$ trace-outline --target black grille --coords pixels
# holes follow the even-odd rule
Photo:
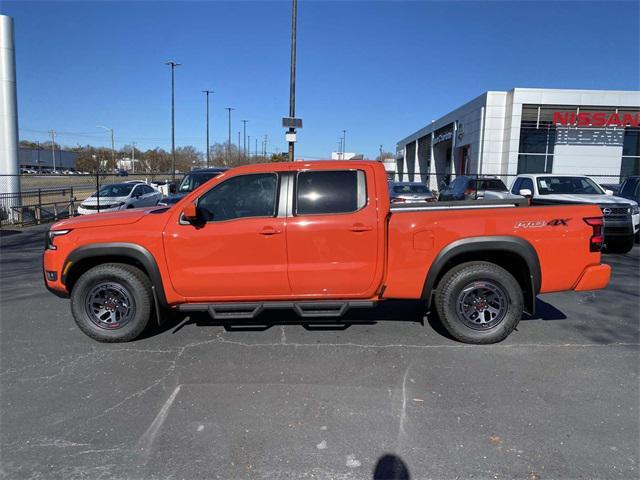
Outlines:
[[[87,210],[97,210],[99,209],[97,208],[104,209],[108,209],[113,208],[117,206],[117,204],[101,204],[100,203],[99,208],[98,205],[81,205],[81,207]]]
[[[629,207],[612,207],[602,206],[600,207],[602,211],[602,212],[605,217],[616,216],[625,216],[629,213],[630,209]]]

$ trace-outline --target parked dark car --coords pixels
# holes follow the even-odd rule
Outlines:
[[[170,192],[172,193],[160,201],[158,205],[171,205],[176,203],[187,194],[209,180],[218,176],[229,169],[225,167],[212,167],[193,170],[184,176],[177,188]]]
[[[636,176],[630,176],[621,184],[617,195],[621,197],[636,201],[640,204],[640,175]]]
[[[441,191],[439,197],[439,201],[452,201],[482,199],[507,199],[516,197],[516,195],[511,194],[502,180],[497,178],[483,177],[459,176]]]
[[[391,203],[418,202],[426,201],[427,202],[435,201],[436,199],[433,193],[425,184],[416,182],[390,182],[389,185],[390,199]]]
[[[640,175],[628,177],[620,186],[619,190],[617,194],[620,197],[635,201],[640,205]],[[640,231],[636,233],[636,241],[640,241]]]

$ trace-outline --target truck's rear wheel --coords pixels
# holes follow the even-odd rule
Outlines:
[[[517,280],[506,270],[492,263],[486,262],[469,262],[458,265],[447,272],[439,283],[435,297],[436,308],[443,326],[454,338],[465,343],[486,344],[498,342],[504,339],[514,330],[521,318],[523,311],[523,292]]]
[[[151,287],[148,277],[139,269],[127,264],[111,263],[96,266],[82,274],[71,291],[71,306],[73,316],[79,328],[89,337],[102,342],[126,342],[134,339],[142,333],[149,323],[153,302]]]

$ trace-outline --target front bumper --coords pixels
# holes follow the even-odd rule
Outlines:
[[[586,267],[576,285],[574,288],[575,291],[595,290],[605,288],[609,282],[611,274],[611,266],[604,264],[599,264]]]
[[[605,238],[617,237],[626,236],[630,236],[634,235],[637,230],[637,225],[634,225],[631,215],[627,219],[621,220],[608,220],[605,216],[604,221],[604,232]]]

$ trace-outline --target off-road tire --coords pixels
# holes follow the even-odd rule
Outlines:
[[[79,328],[88,336],[100,342],[126,342],[137,338],[149,325],[153,308],[153,296],[150,279],[141,270],[131,265],[119,263],[105,263],[92,268],[83,273],[72,288],[71,295],[71,308],[74,319]],[[118,287],[129,296],[130,302],[129,308],[133,308],[133,312],[128,318],[127,322],[120,327],[114,328],[104,328],[95,323],[97,317],[91,317],[87,303],[93,291],[105,282]]]
[[[467,262],[454,267],[446,273],[440,281],[436,289],[435,304],[441,323],[450,335],[461,342],[477,344],[489,344],[499,342],[506,338],[517,326],[522,316],[524,303],[522,289],[517,280],[505,269],[495,264],[487,262]],[[468,326],[469,320],[458,312],[458,305],[464,291],[475,285],[482,285],[483,282],[497,288],[504,301],[504,308],[499,310],[503,313],[497,316],[496,321],[501,318],[495,325],[484,328],[480,326]]]

